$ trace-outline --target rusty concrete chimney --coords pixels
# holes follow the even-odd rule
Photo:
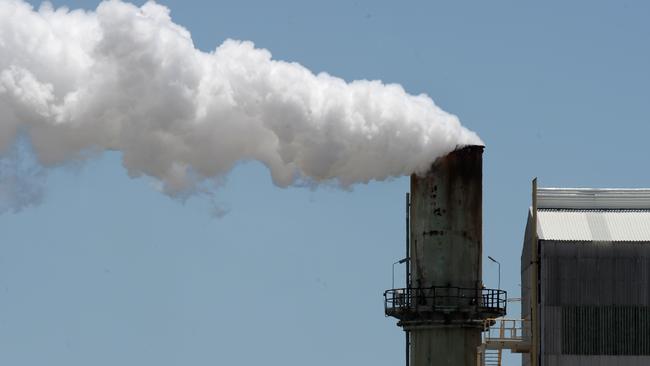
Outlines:
[[[484,146],[466,146],[436,160],[429,171],[423,176],[411,175],[411,184],[409,218],[408,271],[406,288],[388,290],[385,294],[386,314],[400,319],[398,323],[407,333],[407,366],[447,365],[452,366],[475,366],[477,348],[481,343],[481,332],[484,319],[505,315],[506,295],[504,291],[484,288],[482,282],[482,158]]]

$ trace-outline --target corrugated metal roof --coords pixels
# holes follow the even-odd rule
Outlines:
[[[537,204],[539,208],[574,209],[650,209],[650,189],[627,189],[571,188],[539,188],[537,192]]]
[[[650,242],[650,210],[574,210],[538,209],[538,239],[545,240],[572,241],[625,241]]]

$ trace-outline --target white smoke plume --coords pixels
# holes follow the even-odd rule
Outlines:
[[[461,145],[482,144],[478,136],[461,125],[457,117],[442,110],[426,95],[408,95],[400,85],[364,80],[348,82],[325,73],[316,74],[296,63],[273,60],[268,50],[256,48],[248,41],[227,40],[210,53],[197,50],[187,29],[172,22],[167,8],[150,1],[141,7],[115,0],[101,3],[95,11],[56,9],[46,3],[36,10],[21,0],[0,0],[0,157],[8,155],[19,136],[27,136],[42,167],[56,166],[109,150],[119,150],[130,176],[146,175],[157,178],[166,193],[175,196],[194,192],[201,183],[224,177],[238,161],[258,160],[267,166],[275,183],[282,187],[302,182],[335,182],[343,186],[425,171],[434,159]]]

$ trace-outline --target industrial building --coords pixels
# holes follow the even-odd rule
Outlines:
[[[522,290],[522,317],[533,321],[525,334],[530,335],[531,353],[522,357],[524,366],[614,365],[618,366],[650,365],[650,189],[587,189],[537,188],[534,182],[531,208],[529,212],[521,258]]]
[[[406,264],[406,287],[389,289],[384,294],[385,314],[396,318],[405,333],[405,357],[407,366],[501,366],[503,350],[522,353],[522,366],[623,366],[650,365],[650,189],[586,189],[538,188],[534,179],[532,189],[532,204],[529,210],[521,258],[521,316],[513,319],[504,318],[509,300],[504,290],[485,288],[482,281],[482,146],[466,146],[436,160],[426,175],[411,175],[411,189],[406,201],[406,257],[396,263]]]

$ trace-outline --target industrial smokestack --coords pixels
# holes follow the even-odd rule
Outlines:
[[[466,146],[436,160],[429,171],[424,175],[412,174],[411,182],[411,265],[414,284],[416,287],[449,286],[468,288],[481,288],[482,221],[482,160],[483,146]]]
[[[130,176],[146,175],[159,179],[161,190],[172,196],[185,195],[208,188],[231,170],[238,162],[256,160],[267,166],[275,183],[280,186],[334,182],[343,186],[426,171],[434,159],[453,150],[455,146],[482,143],[478,136],[461,125],[457,117],[442,110],[426,95],[409,95],[400,85],[364,80],[348,82],[325,73],[316,74],[296,63],[273,60],[268,50],[255,48],[252,42],[228,40],[211,52],[197,50],[187,29],[172,22],[167,8],[149,1],[141,7],[119,1],[102,2],[95,11],[54,10],[47,2],[37,12],[23,0],[0,0],[0,157],[6,156],[20,134],[28,137],[39,163],[47,167],[84,159],[107,150],[117,150],[122,153],[124,165]],[[1,187],[4,182],[25,181],[9,177],[0,182],[0,192],[13,192],[12,187]]]
[[[411,176],[410,209],[409,275],[407,287],[403,289],[393,289],[386,292],[386,314],[400,318],[399,324],[407,333],[408,354],[411,366],[445,365],[452,366],[475,366],[477,348],[481,343],[481,331],[484,319],[505,315],[505,292],[483,288],[481,264],[482,248],[482,160],[483,146],[466,146],[437,159],[426,174]]]

